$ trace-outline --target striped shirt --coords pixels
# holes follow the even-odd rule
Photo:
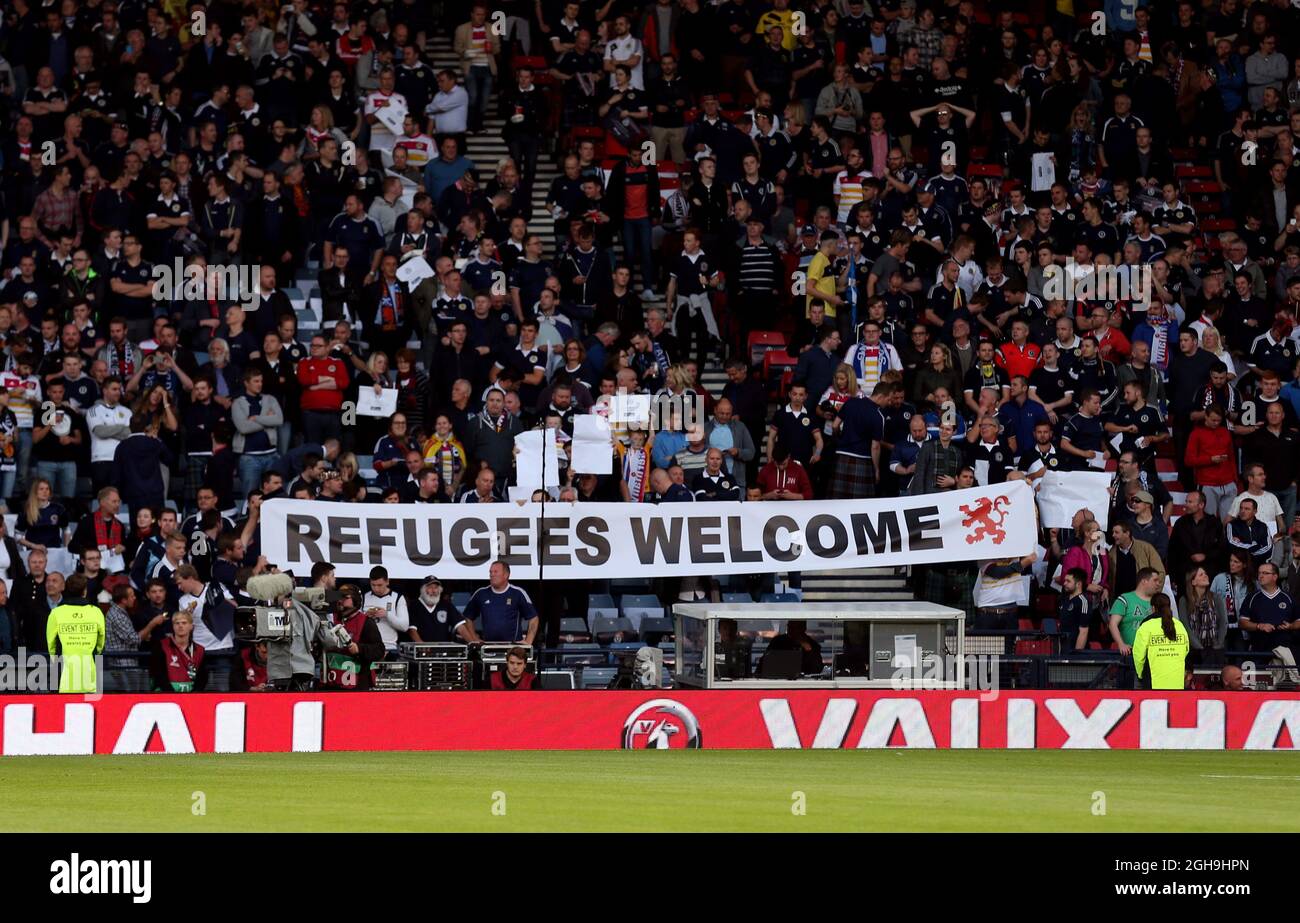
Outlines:
[[[764,242],[757,245],[746,244],[741,250],[738,268],[738,284],[741,291],[767,294],[779,288],[778,278],[781,268],[776,248]]]
[[[837,222],[843,224],[847,222],[852,208],[864,199],[863,183],[869,175],[866,171],[858,172],[851,172],[847,169],[840,172],[835,178],[832,189],[838,207]]]

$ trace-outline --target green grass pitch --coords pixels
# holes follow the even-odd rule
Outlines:
[[[0,762],[0,828],[9,831],[423,831],[781,831],[790,832],[871,831],[1300,831],[1300,753],[1107,751],[702,751],[356,753],[10,758]]]

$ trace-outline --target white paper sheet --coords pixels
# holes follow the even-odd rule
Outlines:
[[[518,486],[530,489],[542,487],[559,486],[559,468],[555,434],[553,429],[527,431],[516,436],[515,444],[519,451],[515,458]],[[546,456],[543,461],[543,450]]]
[[[1111,499],[1109,489],[1113,476],[1107,472],[1074,471],[1070,472],[1049,472],[1041,479],[1037,497],[1042,528],[1070,529],[1074,513],[1085,508],[1091,511],[1104,531],[1109,530],[1108,517]]]
[[[379,123],[389,130],[394,137],[394,141],[387,144],[390,151],[396,137],[403,135],[403,125],[407,112],[406,107],[393,105],[377,109],[375,114]]]
[[[916,642],[917,638],[915,634],[907,634],[905,635],[895,635],[893,668],[900,671],[911,672],[920,670],[918,662],[919,652]]]
[[[407,284],[412,291],[423,279],[434,276],[435,272],[424,257],[416,256],[404,261],[399,264],[396,274],[399,279]]]
[[[574,417],[574,436],[570,447],[572,468],[575,473],[604,475],[612,472],[612,435],[608,422],[602,417],[590,414],[583,414]]]
[[[1054,155],[1050,153],[1034,153],[1031,160],[1031,191],[1040,192],[1050,190],[1055,181],[1055,170]]]
[[[648,423],[650,416],[651,399],[649,395],[625,394],[614,395],[610,418],[613,422],[620,423],[637,422]]]
[[[372,386],[359,389],[357,404],[357,414],[362,416],[381,417],[390,417],[396,412],[397,389],[382,389],[377,395]]]

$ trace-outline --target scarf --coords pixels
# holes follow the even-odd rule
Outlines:
[[[126,380],[134,376],[135,366],[132,349],[129,343],[119,347],[110,343],[108,349],[108,357],[109,375],[121,377]]]
[[[495,432],[500,433],[505,429],[509,414],[504,412],[495,419],[485,410],[480,412],[480,418],[483,425],[493,428]]]
[[[383,282],[382,287],[383,294],[381,296],[377,320],[385,332],[391,332],[396,331],[403,321],[404,309],[402,294],[399,286]]]
[[[856,348],[853,355],[853,368],[855,376],[863,382],[868,393],[872,391],[884,373],[890,370],[890,351],[882,342],[872,346],[861,342]]]
[[[449,435],[446,440],[441,440],[435,435],[431,439],[425,451],[425,460],[438,470],[444,484],[451,484],[464,465],[463,452],[454,436]]]
[[[100,548],[107,548],[111,549],[123,544],[123,528],[120,522],[115,518],[106,523],[103,517],[95,514],[94,520],[96,543]]]
[[[638,449],[629,447],[622,458],[622,474],[633,502],[645,502],[648,486],[648,477],[651,467],[649,450],[644,447]]]
[[[857,331],[858,286],[857,281],[857,262],[851,253],[848,258],[848,265],[846,289],[847,298],[850,308],[851,330]]]
[[[1209,650],[1215,647],[1217,628],[1217,618],[1212,604],[1210,595],[1206,593],[1200,599],[1191,614],[1192,626],[1202,649]]]
[[[671,365],[668,355],[664,349],[657,340],[652,340],[652,352],[655,362],[659,368],[659,372],[661,377],[666,374]]]

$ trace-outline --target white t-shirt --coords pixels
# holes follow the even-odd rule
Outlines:
[[[365,593],[361,607],[363,611],[377,608],[385,611],[385,616],[375,621],[386,648],[395,649],[399,641],[405,639],[410,623],[409,615],[405,598],[396,592],[390,589],[389,593],[382,597],[370,592]]]
[[[233,631],[222,638],[218,639],[209,629],[202,619],[204,604],[203,595],[197,596],[186,594],[181,597],[179,604],[180,610],[187,610],[192,603],[194,607],[192,613],[194,625],[193,632],[193,641],[203,647],[207,652],[233,650],[234,646]],[[224,598],[229,601],[233,600],[226,589],[218,585]],[[205,595],[207,591],[208,584],[203,591]]]
[[[1268,526],[1276,524],[1277,518],[1284,514],[1279,501],[1273,493],[1265,491],[1261,495],[1255,496],[1247,492],[1239,493],[1234,499],[1230,512],[1230,517],[1237,517],[1242,499],[1252,499],[1256,501],[1256,518],[1263,522]]]
[[[95,436],[95,427],[116,425],[129,426],[132,415],[131,410],[121,402],[112,408],[100,401],[90,408],[86,415],[87,426],[91,435],[91,462],[112,462],[116,449],[125,436],[102,438]]]
[[[398,109],[404,114],[409,111],[407,102],[401,94],[394,92],[386,95],[378,89],[366,95],[364,110],[366,116],[377,114],[381,109]],[[398,136],[388,129],[382,121],[376,121],[371,127],[370,148],[391,152]]]
[[[630,33],[624,37],[612,39],[607,43],[604,56],[606,60],[625,60],[635,55],[643,59],[631,68],[630,85],[636,89],[645,90],[643,79],[643,62],[644,56],[642,43]],[[611,72],[609,78],[611,88],[617,85],[615,75]]]

